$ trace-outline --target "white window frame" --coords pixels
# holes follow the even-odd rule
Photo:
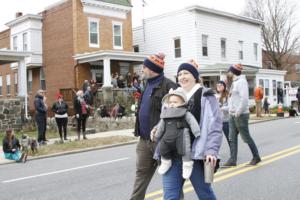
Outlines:
[[[6,93],[7,95],[11,95],[11,83],[10,74],[7,74],[6,77]]]
[[[270,96],[270,80],[268,79],[264,79],[264,95],[266,96]]]
[[[2,75],[0,75],[0,96],[2,96],[3,90],[3,82]]]
[[[254,43],[253,46],[254,55],[255,61],[258,61],[258,44],[256,43]]]
[[[182,57],[181,44],[181,38],[179,37],[177,37],[173,39],[174,49],[174,58],[181,58]],[[176,45],[176,40],[179,40],[179,47],[176,48],[175,43]],[[179,56],[176,56],[176,50],[179,51]]]
[[[18,73],[15,72],[14,75],[14,92],[16,96],[18,93]]]
[[[89,47],[95,48],[99,48],[100,46],[100,42],[99,31],[100,27],[99,29],[100,20],[95,18],[88,18],[88,26],[89,42]],[[97,43],[91,43],[91,26],[90,26],[92,22],[97,24],[97,32],[95,32],[97,35]]]
[[[202,56],[204,57],[208,57],[209,53],[208,55],[208,35],[204,34],[202,34],[202,39],[201,37],[202,43]],[[203,50],[206,46],[206,55],[204,55],[204,51]]]
[[[116,49],[123,49],[123,23],[119,22],[112,22],[113,42],[113,48]],[[114,27],[116,26],[120,26],[120,32],[121,42],[121,46],[117,46],[115,43],[115,36],[118,36],[116,35],[115,35],[115,31]]]
[[[44,70],[43,68],[40,68],[40,88],[44,90],[46,90],[46,84]],[[42,81],[44,81],[44,88],[42,82]]]
[[[226,59],[226,52],[227,54],[226,49],[226,38],[221,38],[220,42],[221,50],[221,57],[222,59]],[[224,50],[222,44],[222,43],[224,40]]]
[[[300,64],[295,64],[295,71],[298,75],[300,72]]]
[[[13,36],[13,40],[12,38],[13,42],[12,40],[13,45],[11,46],[13,46],[13,50],[16,51],[18,50],[18,36]]]
[[[28,70],[27,73],[27,88],[28,92],[32,92],[33,79],[31,78],[33,78],[32,75],[32,70]]]
[[[23,40],[23,51],[28,51],[28,33],[26,32],[22,34]]]
[[[244,59],[243,50],[243,41],[239,40],[241,41],[238,41],[238,49],[239,47],[238,54],[238,58],[239,60],[243,60]]]

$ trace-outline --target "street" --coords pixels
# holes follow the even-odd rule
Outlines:
[[[52,200],[63,199],[74,200],[78,199],[93,200],[128,200],[132,191],[135,173],[135,144],[100,150],[30,161],[25,164],[14,163],[0,166],[0,200]],[[250,132],[256,143],[263,160],[258,166],[252,167],[245,166],[251,159],[251,154],[248,146],[240,140],[239,143],[238,166],[234,168],[224,169],[220,169],[216,175],[213,187],[217,197],[220,200],[293,200],[300,199],[300,173],[299,169],[300,157],[300,118],[290,118],[254,124],[250,125]],[[161,177],[157,172],[148,189],[146,199],[162,199],[162,192]],[[197,198],[189,181],[184,185],[185,200],[196,200]],[[229,154],[228,145],[224,139],[221,151],[222,162],[225,162]]]

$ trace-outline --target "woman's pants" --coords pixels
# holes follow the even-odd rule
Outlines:
[[[77,117],[77,129],[78,139],[80,139],[80,132],[82,129],[83,136],[85,139],[86,124],[86,122],[88,115],[80,115],[78,119]]]
[[[11,160],[19,161],[21,157],[21,152],[19,151],[14,152],[16,153],[4,153],[5,158]]]
[[[68,119],[67,117],[65,118],[56,118],[55,117],[58,128],[60,137],[62,140],[63,138],[62,132],[64,132],[64,139],[68,138],[67,137],[67,127]]]
[[[173,159],[171,168],[163,175],[163,182],[164,200],[179,200],[180,198],[181,191],[184,183],[184,179],[182,177],[182,161],[178,159]],[[214,193],[211,187],[211,185],[204,182],[204,171],[203,162],[198,160],[194,162],[192,174],[190,178],[190,180],[196,193],[198,197],[198,199],[205,200],[216,200],[215,194]]]

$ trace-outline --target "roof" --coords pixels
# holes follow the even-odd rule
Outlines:
[[[33,19],[36,20],[40,20],[40,21],[42,20],[42,16],[38,15],[31,14],[28,14],[21,16],[5,24],[6,26],[10,27],[18,24],[23,22],[27,20]]]
[[[130,2],[127,0],[99,0],[97,1],[102,1],[102,2],[114,4],[126,6],[132,6]]]

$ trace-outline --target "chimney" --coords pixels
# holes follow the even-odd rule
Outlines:
[[[17,18],[22,16],[23,15],[22,12],[16,12],[15,17]]]

